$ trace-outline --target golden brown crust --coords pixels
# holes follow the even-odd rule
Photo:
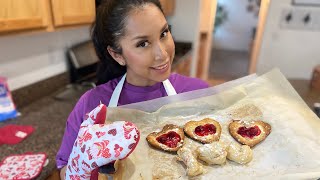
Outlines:
[[[158,149],[165,150],[163,151],[175,152],[179,150],[182,146],[184,141],[184,134],[183,129],[178,126],[172,124],[168,124],[163,127],[163,129],[159,132],[153,132],[148,135],[146,139],[149,144],[154,147]],[[158,142],[156,138],[164,134],[166,134],[170,132],[170,131],[174,131],[175,132],[180,136],[181,140],[180,140],[175,148],[171,148],[162,143]]]
[[[271,127],[268,123],[261,121],[246,121],[233,120],[229,125],[229,132],[234,139],[240,143],[248,146],[253,147],[264,140],[270,133],[271,131]],[[256,126],[258,126],[261,132],[258,136],[253,136],[255,137],[251,138],[244,136],[244,137],[239,134],[238,131],[240,127],[244,127],[248,128],[253,127]]]
[[[211,143],[220,139],[221,131],[221,127],[219,123],[219,122],[209,118],[205,118],[205,119],[198,121],[190,121],[186,123],[184,127],[184,131],[188,136],[197,141],[199,141],[203,143]],[[210,134],[205,136],[198,136],[195,132],[196,127],[205,125],[208,124],[212,124],[216,127],[216,131],[214,134]]]

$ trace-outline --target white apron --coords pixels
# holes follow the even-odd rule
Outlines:
[[[126,74],[125,73],[117,85],[115,89],[112,94],[108,107],[117,107],[121,92],[126,78]],[[168,79],[162,82],[164,86],[166,92],[168,96],[175,95],[177,94],[174,88]]]

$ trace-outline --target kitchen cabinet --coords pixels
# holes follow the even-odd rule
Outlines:
[[[175,0],[160,0],[161,5],[165,15],[168,16],[170,16],[174,14],[175,4]]]
[[[26,1],[18,0],[0,0],[0,33],[21,30],[40,28],[45,28],[49,26],[50,20],[48,12],[49,10],[49,5],[48,1],[44,0],[30,0]]]
[[[37,29],[50,31],[54,31],[55,28],[59,28],[65,26],[69,26],[81,24],[90,24],[94,21],[95,17],[95,0],[80,0],[82,1],[74,0],[29,0],[25,1],[19,0],[0,0],[0,33],[9,33],[17,31],[24,31],[33,29]]]
[[[89,24],[93,22],[95,17],[95,1],[91,0],[80,0],[82,1],[76,0],[51,0],[52,10],[53,14],[54,26],[57,27],[69,25],[82,24]]]

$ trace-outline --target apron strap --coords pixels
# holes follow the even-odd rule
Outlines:
[[[168,96],[175,95],[177,94],[173,86],[167,78],[164,82],[163,80],[163,84],[165,89]]]
[[[117,85],[115,89],[112,94],[111,99],[110,99],[108,107],[117,107],[119,98],[121,93],[121,91],[123,87],[126,76],[126,73],[125,73]]]
[[[112,94],[111,99],[110,99],[108,107],[117,107],[120,96],[124,83],[126,76],[126,74],[125,73],[117,85],[115,89]],[[177,94],[174,88],[168,79],[166,79],[166,80],[162,82],[166,91],[166,92],[168,96],[175,95]]]

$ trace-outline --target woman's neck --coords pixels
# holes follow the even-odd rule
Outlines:
[[[154,81],[141,77],[138,75],[133,75],[135,76],[131,75],[128,71],[127,73],[127,75],[126,79],[127,83],[131,84],[131,85],[143,87],[152,86],[156,84],[157,83],[159,82]]]

